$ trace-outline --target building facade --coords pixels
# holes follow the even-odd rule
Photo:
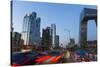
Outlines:
[[[55,40],[55,47],[57,47],[58,49],[59,45],[59,35],[56,35]]]
[[[74,38],[70,38],[70,42],[68,43],[68,47],[74,47],[75,45],[75,39]]]
[[[12,52],[17,52],[21,50],[21,34],[17,32],[13,32],[12,41]]]
[[[84,8],[80,15],[80,19],[79,32],[79,43],[81,48],[85,49],[87,46],[87,30],[88,26],[87,28],[88,24],[87,26],[89,20],[94,20],[97,27],[97,9],[85,8]]]
[[[24,45],[33,45],[38,46],[40,43],[40,24],[41,20],[40,17],[37,17],[37,13],[35,12],[30,13],[32,14],[27,15],[27,13],[24,17],[23,24],[22,37],[23,41],[24,39]]]
[[[51,40],[50,29],[50,27],[46,27],[48,28],[42,30],[42,46],[43,50],[48,50],[49,48],[50,46],[51,48],[51,42],[52,44]]]
[[[55,24],[51,24],[51,30],[52,42],[52,47],[55,47],[56,42],[55,44],[56,40],[55,42],[56,34],[56,25]]]

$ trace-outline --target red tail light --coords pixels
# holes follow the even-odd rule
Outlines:
[[[39,63],[50,58],[52,56],[45,56],[41,58],[35,60],[35,62]]]
[[[58,61],[61,57],[62,56],[58,56],[56,57],[50,61],[50,62],[54,63]]]

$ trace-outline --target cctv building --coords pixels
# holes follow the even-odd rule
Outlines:
[[[37,13],[35,12],[30,13],[32,14],[27,15],[27,13],[24,17],[23,22],[22,37],[23,41],[24,39],[24,45],[37,45],[37,47],[40,43],[40,24],[41,20],[40,17],[37,17]]]

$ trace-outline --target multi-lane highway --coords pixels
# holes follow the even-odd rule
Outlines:
[[[81,50],[76,51],[62,50],[64,51],[60,50],[47,50],[49,51],[39,52],[34,51],[24,52],[16,53],[12,54],[12,60],[11,58],[12,62],[11,60],[12,65],[17,66],[28,65],[32,65],[47,64],[61,63],[65,63],[80,62],[85,62],[92,61],[96,61],[96,59],[97,59],[95,54],[89,54],[85,52],[79,51]]]

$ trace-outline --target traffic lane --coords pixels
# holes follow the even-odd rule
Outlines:
[[[50,58],[52,56],[46,55],[48,56],[45,56],[41,58],[35,60],[36,63],[41,63],[46,60]]]
[[[55,56],[52,57],[42,62],[43,64],[50,63],[51,60],[55,58]]]
[[[44,54],[39,53],[38,55],[34,56],[34,54],[29,53],[25,53],[24,56],[22,56],[20,60],[21,60],[20,63],[18,59],[16,64],[16,61],[14,64],[14,61],[12,65],[20,66],[25,65],[34,65],[38,63],[38,64],[42,64],[40,63],[44,64],[53,63],[57,63],[60,58],[61,60],[61,56],[57,55],[60,53],[56,53],[56,55],[54,51],[52,55],[48,55],[48,56]],[[17,58],[19,58],[18,56]],[[51,51],[51,53],[52,53],[52,52]],[[21,55],[20,54],[20,56],[21,56]],[[22,61],[22,59],[23,59],[23,60]],[[50,60],[49,61],[49,59],[50,59]],[[45,60],[46,60],[46,61],[45,62]]]
[[[48,55],[40,58],[36,60],[35,60],[37,64],[46,64],[57,63],[60,58],[61,60],[61,55],[60,57],[61,53],[61,52],[57,50],[50,50],[46,53],[48,53]]]
[[[34,53],[31,52],[28,52],[28,53],[20,53],[20,54],[13,55],[13,61],[12,61],[12,65],[16,65],[16,66],[22,66],[22,65],[35,65],[37,62],[41,62],[43,59],[42,59],[44,57],[44,59],[46,59],[50,57],[49,55],[47,56],[47,54],[42,52],[35,55],[34,55]],[[36,62],[36,60],[38,61]],[[39,59],[39,60],[36,59]],[[48,57],[46,58],[46,57]],[[24,55],[23,55],[24,54]]]
[[[12,57],[12,62],[11,60],[12,64],[10,65],[13,65],[20,66],[29,64],[30,60],[35,60],[37,53],[31,52],[23,52],[25,53],[21,53],[13,54]],[[34,63],[33,62],[33,64],[34,64]]]
[[[41,59],[43,59],[41,62],[37,62],[37,64],[51,64],[58,63],[61,58],[61,56],[52,56],[44,60],[42,57]],[[39,60],[39,59],[38,58],[38,60]]]
[[[23,64],[24,65],[34,65],[38,63],[36,62],[41,62],[43,59],[44,56],[44,59],[48,59],[46,57],[49,57],[49,55],[47,56],[47,54],[37,53],[39,54],[34,56],[32,55],[31,54],[30,58],[26,59]]]

